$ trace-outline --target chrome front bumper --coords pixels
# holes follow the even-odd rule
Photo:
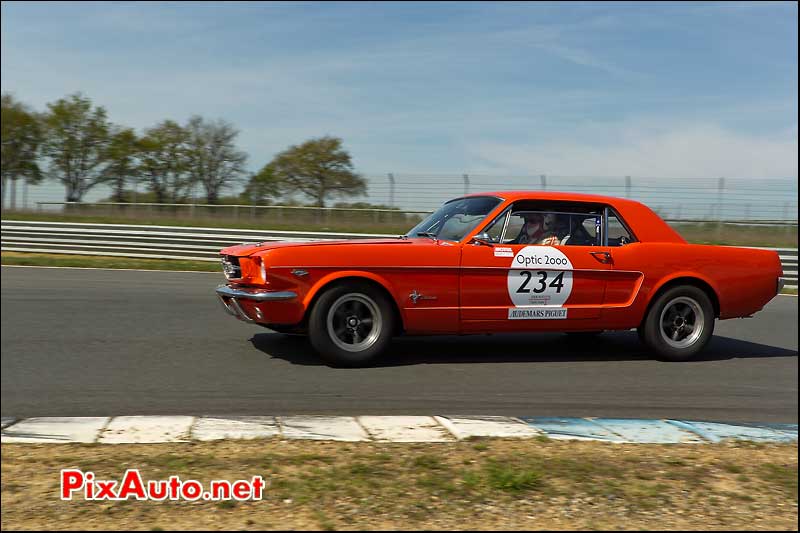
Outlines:
[[[297,294],[291,291],[269,291],[261,289],[251,288],[246,288],[234,289],[227,285],[221,285],[216,288],[216,292],[226,312],[237,318],[246,322],[254,323],[264,317],[260,316],[260,311],[256,310],[256,319],[251,318],[242,308],[238,300],[242,299],[260,302],[273,301],[284,301],[296,298]]]

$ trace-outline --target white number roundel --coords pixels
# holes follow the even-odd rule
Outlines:
[[[572,272],[573,266],[565,254],[556,248],[545,246],[527,246],[519,251],[513,259],[507,278],[508,293],[515,306],[560,306],[564,304],[571,294],[573,281]]]

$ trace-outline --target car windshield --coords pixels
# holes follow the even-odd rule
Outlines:
[[[468,233],[484,220],[487,216],[502,200],[495,197],[481,196],[479,197],[466,197],[449,201],[421,222],[407,233],[407,237],[429,237],[444,240],[461,241],[464,237]]]

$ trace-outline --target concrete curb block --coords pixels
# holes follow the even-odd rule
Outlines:
[[[524,438],[546,437],[555,439],[588,440],[622,443],[695,443],[714,443],[732,439],[762,442],[792,443],[798,440],[798,424],[755,424],[673,420],[593,418],[523,417],[481,416],[306,416],[281,417],[263,416],[246,416],[224,417],[200,416],[42,417],[19,419],[2,416],[2,443],[90,443],[111,444],[154,443],[275,438],[340,441],[351,442],[363,441],[408,443],[417,442],[451,442],[479,437]]]

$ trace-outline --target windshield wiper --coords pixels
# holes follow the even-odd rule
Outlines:
[[[418,232],[417,231],[416,236],[421,236],[428,237],[435,241],[438,240],[437,235],[433,233],[429,232]]]

